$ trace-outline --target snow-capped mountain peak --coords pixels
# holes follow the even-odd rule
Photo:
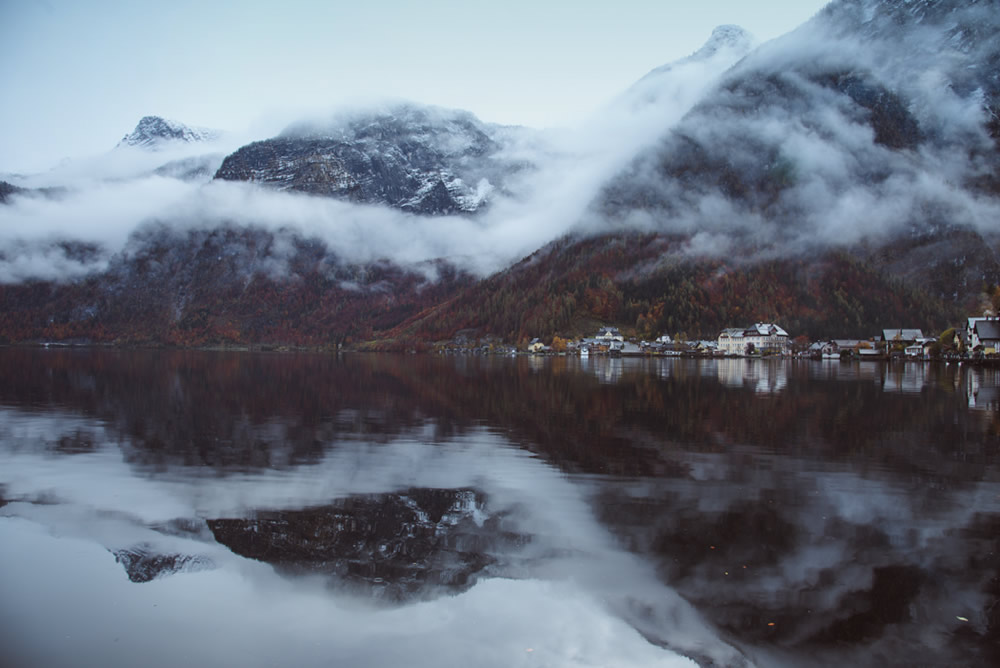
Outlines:
[[[219,138],[221,133],[216,130],[189,126],[157,116],[144,116],[138,123],[133,131],[123,137],[118,146],[124,146],[141,148],[149,150],[156,150],[169,145],[184,144],[212,141]]]
[[[646,81],[657,78],[683,66],[700,63],[707,63],[718,60],[731,65],[744,56],[751,52],[756,43],[754,37],[747,31],[738,25],[722,25],[715,28],[707,41],[696,51],[690,55],[681,59],[656,68],[649,72],[641,81]]]
[[[468,112],[406,103],[340,113],[330,121],[297,123],[278,136],[244,146],[224,159],[215,179],[261,183],[274,188],[345,199],[360,203],[385,205],[411,212],[430,215],[471,213],[480,209],[489,199],[489,195],[521,166],[503,158],[504,128],[483,122]]]
[[[739,26],[729,24],[716,27],[704,45],[685,60],[703,60],[713,56],[722,50],[727,49],[746,55],[755,46],[755,40],[751,33]]]
[[[723,73],[750,53],[756,46],[755,40],[749,32],[736,25],[723,25],[715,28],[706,42],[694,53],[651,70],[623,93],[616,103],[635,112],[645,111],[656,115],[659,125],[655,127],[655,134],[677,120],[706,92]]]

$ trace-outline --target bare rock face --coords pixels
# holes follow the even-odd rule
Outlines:
[[[474,212],[486,203],[489,194],[515,166],[506,164],[498,155],[503,146],[501,127],[485,124],[466,112],[401,105],[385,110],[343,117],[324,127],[309,125],[294,126],[278,137],[248,144],[226,158],[216,174],[215,179],[260,183],[277,189],[333,197],[360,203],[380,204],[419,214],[436,215]]]

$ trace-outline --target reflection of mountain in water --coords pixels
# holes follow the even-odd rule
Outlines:
[[[908,481],[884,471],[858,475],[843,466],[814,471],[794,457],[765,453],[755,448],[733,447],[725,452],[685,456],[692,476],[687,480],[641,480],[602,489],[596,505],[602,521],[632,550],[655,561],[661,577],[722,629],[757,647],[770,659],[761,665],[800,665],[803,656],[813,657],[811,665],[921,665],[926,659],[928,636],[935,639],[935,663],[994,665],[1000,656],[1000,501],[1000,480],[966,491],[950,489],[943,477],[929,475]]]
[[[206,467],[221,474],[288,468],[315,463],[345,442],[384,442],[415,429],[431,429],[435,439],[458,435],[489,425],[565,471],[645,475],[664,470],[663,442],[674,448],[701,450],[721,442],[751,443],[779,450],[794,447],[798,455],[831,461],[872,456],[901,470],[945,471],[956,467],[955,447],[963,447],[963,461],[975,469],[989,439],[973,424],[996,419],[996,413],[974,414],[956,408],[969,406],[969,382],[985,397],[998,382],[988,371],[939,365],[773,363],[755,360],[592,359],[585,363],[571,358],[541,360],[474,358],[453,360],[428,357],[210,354],[178,352],[94,354],[28,350],[0,357],[0,400],[26,395],[99,418],[102,431],[86,434],[76,421],[52,440],[89,442],[99,436],[118,439],[128,461],[139,470],[164,470],[173,467]]]
[[[484,495],[471,489],[413,489],[397,494],[376,494],[343,498],[327,506],[296,511],[258,511],[252,518],[208,520],[208,525],[217,540],[242,556],[271,563],[280,571],[291,574],[318,574],[330,576],[332,586],[352,588],[389,600],[404,600],[442,589],[455,593],[469,588],[498,561],[495,555],[508,553],[528,538],[505,528],[503,516],[489,514]]]

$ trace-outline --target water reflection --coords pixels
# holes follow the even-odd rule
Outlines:
[[[1000,411],[1000,370],[993,368],[973,368],[967,373],[966,392],[969,407],[976,410],[996,412]]]
[[[883,390],[887,392],[920,393],[930,380],[929,368],[927,364],[916,363],[902,364],[898,363],[890,366],[889,371],[885,376]]]
[[[763,360],[740,358],[725,358],[717,361],[718,374],[719,382],[726,386],[738,388],[747,387],[758,394],[765,394],[781,392],[787,385],[787,371],[788,365],[782,360]]]
[[[682,665],[681,655],[717,665],[986,665],[1000,659],[1000,498],[996,369],[935,365],[630,358],[546,358],[520,359],[0,350],[0,480],[0,587],[5,592],[0,641],[27,665],[62,663],[82,653],[116,664],[143,655],[146,665],[183,660],[155,634],[158,628],[190,634],[198,664],[232,663],[234,642],[252,649],[240,659],[259,666],[296,640],[289,660],[299,665],[417,663]],[[81,611],[95,600],[120,600],[123,607]],[[117,649],[106,628],[120,628],[130,641]],[[219,618],[233,619],[233,629],[207,633]],[[53,627],[76,640],[52,645]],[[155,617],[131,614],[156,604]],[[58,607],[39,604],[39,591]]]

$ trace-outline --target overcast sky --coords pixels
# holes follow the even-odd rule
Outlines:
[[[574,125],[652,68],[693,53],[709,36],[715,25],[740,24],[762,42],[791,30],[820,10],[826,0],[702,0],[697,3],[675,0],[619,0],[615,2],[518,0],[330,1],[82,0],[0,0],[0,73],[4,102],[0,106],[0,173],[39,171],[64,159],[97,154],[112,148],[145,115],[154,114],[193,125],[229,130],[258,138],[272,134],[296,115],[313,114],[356,102],[391,97],[467,109],[487,121],[543,127]]]

